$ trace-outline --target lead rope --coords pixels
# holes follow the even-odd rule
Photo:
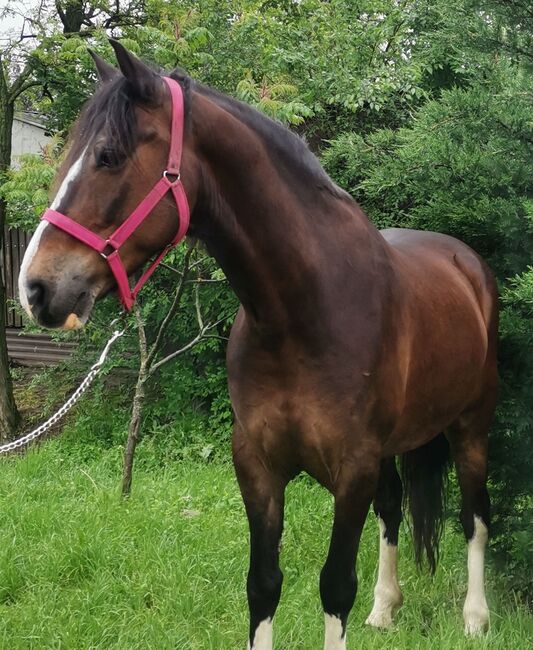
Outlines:
[[[48,420],[32,431],[13,441],[0,445],[0,454],[6,454],[25,446],[42,436],[64,417],[69,410],[76,404],[92,383],[95,378],[100,372],[110,349],[114,342],[125,333],[125,329],[121,330],[115,330],[105,346],[97,362],[92,366],[87,375],[76,390],[70,397]]]

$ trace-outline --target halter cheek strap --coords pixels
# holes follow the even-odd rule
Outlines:
[[[163,77],[170,91],[172,103],[171,138],[167,167],[160,179],[124,222],[106,239],[86,228],[69,217],[52,209],[47,209],[41,218],[47,221],[98,252],[107,262],[117,284],[117,290],[120,301],[127,311],[131,309],[140,290],[151,276],[169,250],[175,246],[185,237],[189,224],[190,218],[188,201],[180,177],[180,171],[183,143],[184,121],[184,105],[182,87],[173,79]],[[156,257],[143,273],[133,289],[130,286],[128,276],[120,255],[120,249],[125,242],[141,225],[155,207],[170,190],[176,204],[179,221],[178,229],[173,239]]]

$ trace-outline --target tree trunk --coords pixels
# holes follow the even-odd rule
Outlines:
[[[82,26],[88,17],[89,9],[87,9],[83,0],[68,0],[65,2],[55,1],[56,9],[63,25],[63,34],[70,34],[79,33]]]
[[[13,395],[12,385],[8,362],[7,347],[5,336],[5,296],[3,284],[0,277],[0,440],[4,441],[12,436],[18,421],[18,414]]]
[[[132,415],[130,421],[127,441],[124,454],[122,490],[122,495],[125,497],[129,496],[131,490],[133,466],[136,447],[140,436],[142,417],[142,413],[145,396],[145,390],[146,374],[140,370],[137,383],[132,409]]]
[[[7,346],[5,334],[5,315],[6,311],[5,298],[5,291],[1,273],[0,276],[0,440],[4,440],[12,436],[18,420],[18,415],[14,399],[8,361]],[[9,167],[11,160],[11,142],[14,113],[14,104],[8,99],[6,79],[4,75],[4,70],[0,65],[0,180]],[[6,205],[4,200],[0,198],[0,250],[3,245],[6,213]]]
[[[142,418],[142,413],[145,397],[145,385],[148,378],[148,355],[146,338],[146,334],[142,320],[141,309],[137,302],[134,307],[134,311],[137,323],[140,357],[140,364],[136,387],[132,407],[132,413],[129,425],[128,436],[124,454],[123,470],[122,495],[125,497],[129,496],[131,489],[134,458],[136,447],[140,437]]]

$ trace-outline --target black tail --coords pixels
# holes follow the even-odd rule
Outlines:
[[[404,510],[409,510],[412,524],[412,530],[416,562],[421,567],[424,550],[426,555],[431,573],[435,572],[438,557],[439,543],[442,534],[449,460],[449,444],[443,433],[421,447],[406,453],[401,458],[401,471],[404,490],[403,494]]]

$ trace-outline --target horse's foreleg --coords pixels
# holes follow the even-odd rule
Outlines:
[[[342,470],[334,490],[335,504],[334,521],[328,555],[320,577],[320,591],[325,617],[325,650],[344,650],[346,646],[346,627],[348,615],[354,603],[357,589],[357,581],[355,565],[359,541],[370,504],[374,496],[379,473],[379,460],[373,462],[367,458],[357,467],[351,466],[348,471]]]
[[[462,498],[462,504],[460,518],[468,545],[468,588],[463,610],[466,635],[479,635],[485,631],[489,623],[489,612],[485,595],[484,578],[484,557],[490,523],[490,501],[486,485],[487,471],[487,448],[488,430],[492,414],[492,407],[462,415],[449,434],[452,456],[456,467]]]
[[[402,594],[399,586],[397,572],[398,534],[401,521],[402,483],[397,471],[394,457],[382,460],[381,464],[379,481],[374,503],[374,510],[379,519],[380,537],[378,578],[374,591],[374,603],[373,608],[365,623],[380,628],[387,628],[391,626],[394,614],[401,607],[403,600]]]
[[[249,523],[250,537],[250,562],[247,583],[247,592],[250,616],[249,642],[248,648],[252,650],[272,650],[272,621],[280,598],[283,575],[279,567],[279,547],[283,524],[284,489],[286,483],[271,473],[255,454],[242,446],[234,455],[234,463]]]

